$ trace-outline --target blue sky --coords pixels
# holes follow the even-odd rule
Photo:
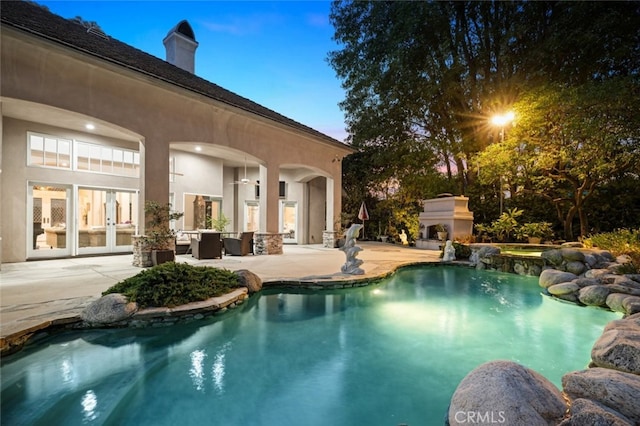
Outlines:
[[[346,138],[344,115],[337,104],[345,97],[340,82],[326,60],[328,52],[339,47],[332,39],[333,28],[329,21],[330,1],[295,1],[84,1],[69,0],[65,1],[36,1],[65,18],[80,16],[85,20],[97,22],[108,35],[164,60],[165,52],[162,41],[170,29],[185,18],[194,30],[197,43],[195,73],[199,76],[341,141]]]

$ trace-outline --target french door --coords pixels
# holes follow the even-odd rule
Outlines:
[[[280,231],[283,235],[283,243],[297,243],[297,202],[291,201],[280,201]]]
[[[133,191],[123,191],[111,189],[102,189],[79,187],[77,191],[77,206],[76,211],[77,223],[76,240],[79,254],[127,252],[132,250],[132,237],[137,231],[136,219],[138,214],[138,193]]]
[[[72,222],[70,206],[72,197],[72,186],[60,184],[28,182],[27,212],[27,250],[28,258],[62,257],[71,255],[73,246],[69,226]]]

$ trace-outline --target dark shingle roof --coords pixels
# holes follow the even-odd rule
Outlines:
[[[97,57],[208,97],[302,131],[331,143],[336,143],[344,147],[348,146],[320,132],[212,83],[158,58],[108,36],[100,35],[71,20],[66,19],[52,13],[42,6],[26,1],[3,1],[0,10],[0,17],[2,24],[60,44],[72,49]]]

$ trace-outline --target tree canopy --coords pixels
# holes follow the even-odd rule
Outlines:
[[[495,177],[501,167],[515,176],[524,167],[535,168],[535,182],[528,182],[528,190],[545,196],[557,208],[567,234],[571,232],[572,215],[579,216],[583,234],[588,228],[582,207],[588,192],[616,177],[633,172],[637,159],[637,120],[632,116],[638,105],[637,81],[640,74],[640,2],[571,2],[431,1],[414,2],[341,0],[333,2],[330,17],[340,49],[329,53],[328,59],[347,91],[341,106],[345,113],[352,146],[358,150],[358,161],[350,166],[347,157],[345,182],[358,166],[376,170],[368,175],[366,192],[392,182],[398,192],[425,199],[442,191],[477,194],[491,181],[476,182],[480,166]],[[501,129],[490,124],[491,115],[518,108],[515,126],[507,131],[508,140],[501,141]],[[508,144],[523,145],[546,152],[542,158],[527,157],[530,164],[508,163],[521,155],[509,155]],[[618,162],[620,154],[630,156],[628,168],[608,166],[607,160]],[[570,176],[596,175],[592,178],[571,184]],[[544,131],[554,124],[563,128],[564,133]],[[564,172],[552,167],[553,161],[565,164]],[[504,158],[489,167],[485,163]],[[438,173],[447,181],[433,179]],[[591,157],[598,154],[597,166]],[[618,98],[603,95],[618,93]],[[596,167],[598,172],[584,172]],[[563,156],[572,157],[563,163]]]

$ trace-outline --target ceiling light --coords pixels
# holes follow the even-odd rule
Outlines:
[[[201,146],[196,146],[195,149],[195,151],[199,152],[203,150],[202,149]]]
[[[89,130],[93,130],[95,129],[95,125],[91,123],[87,123],[85,126],[86,129]]]

